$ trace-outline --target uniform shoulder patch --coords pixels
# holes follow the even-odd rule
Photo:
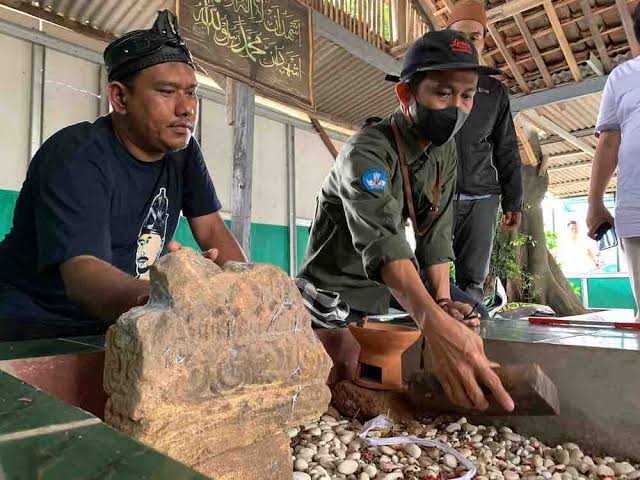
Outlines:
[[[387,172],[383,169],[379,168],[370,168],[363,173],[361,177],[361,182],[363,187],[366,191],[373,192],[383,192],[385,189],[388,182],[388,176]]]

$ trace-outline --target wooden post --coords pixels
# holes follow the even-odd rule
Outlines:
[[[296,211],[295,156],[295,127],[290,124],[285,124],[285,138],[287,169],[287,190],[288,206],[289,240],[289,271],[291,278],[297,274],[297,236]]]
[[[338,152],[330,137],[328,135],[325,130],[320,123],[318,119],[310,115],[309,116],[310,120],[314,128],[319,135],[325,146],[332,156],[334,160],[338,157]]]
[[[233,128],[233,163],[232,186],[232,223],[231,230],[250,259],[250,239],[251,217],[253,153],[255,100],[255,92],[253,88],[241,82],[236,82],[235,89],[235,120]]]
[[[635,37],[633,26],[633,20],[629,12],[629,8],[626,1],[622,0],[615,0],[616,5],[619,13],[624,30],[626,36],[631,50],[631,52],[634,57],[640,55],[640,45],[638,41]]]

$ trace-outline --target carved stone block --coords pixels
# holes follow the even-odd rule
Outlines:
[[[332,363],[311,329],[311,321],[293,281],[280,269],[272,265],[228,263],[223,269],[188,248],[162,257],[151,269],[151,292],[148,304],[128,311],[107,332],[104,385],[108,398],[105,415],[107,422],[135,438],[216,479],[291,478],[291,461],[285,429],[317,419],[326,409],[331,397],[325,383]]]

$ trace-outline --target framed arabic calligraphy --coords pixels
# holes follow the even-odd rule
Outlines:
[[[194,56],[204,66],[254,86],[261,93],[307,108],[313,107],[312,77],[313,73],[313,41],[311,15],[308,7],[295,0],[179,0],[179,20],[181,32]]]

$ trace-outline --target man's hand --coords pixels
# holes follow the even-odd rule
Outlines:
[[[206,251],[202,252],[202,255],[213,262],[217,262],[216,261],[219,255],[219,250],[213,248]],[[168,245],[168,252],[171,253],[179,250],[183,247],[179,242],[172,240]]]
[[[441,299],[437,302],[444,311],[456,320],[460,321],[471,328],[477,328],[480,324],[480,318],[473,307],[465,302],[453,301],[450,299]]]
[[[504,212],[501,225],[504,230],[511,231],[516,229],[520,226],[522,216],[521,212]]]
[[[446,394],[452,402],[464,408],[485,410],[489,405],[480,386],[487,386],[498,403],[507,411],[511,411],[515,408],[513,401],[508,393],[504,388],[497,374],[491,369],[498,365],[489,361],[484,352],[482,339],[474,332],[457,321],[456,322],[444,315],[438,318],[430,318],[423,322],[424,333],[430,347],[434,372],[441,383]]]
[[[595,240],[595,235],[598,228],[603,224],[609,222],[613,227],[614,223],[614,219],[613,217],[602,201],[592,204],[590,203],[588,207],[586,220],[588,229],[588,236]]]

